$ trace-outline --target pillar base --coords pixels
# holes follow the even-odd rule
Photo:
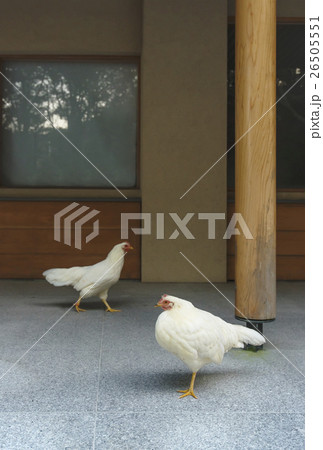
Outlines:
[[[250,319],[242,317],[235,315],[235,319],[246,322],[247,324],[251,322],[253,324],[258,324],[269,323],[275,320],[275,318],[260,320],[262,319]]]

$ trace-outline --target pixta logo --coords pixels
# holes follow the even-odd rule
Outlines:
[[[54,215],[54,240],[60,242],[61,242],[61,230],[63,228],[64,244],[72,246],[72,229],[74,228],[75,231],[74,236],[74,247],[81,250],[82,246],[82,227],[93,218],[98,215],[101,211],[93,210],[89,211],[86,215],[83,214],[91,208],[84,206],[80,206],[78,203],[74,202]],[[99,219],[93,222],[93,231],[88,235],[86,237],[85,241],[87,243],[94,239],[99,233]],[[78,217],[79,219],[73,224],[72,222]],[[63,226],[60,225],[63,220]]]
[[[128,239],[129,229],[129,221],[134,220],[142,220],[143,223],[141,228],[130,228],[134,234],[145,235],[152,235],[152,217],[151,213],[123,213],[121,216],[121,239]],[[166,216],[169,216],[176,227],[167,239],[177,239],[181,232],[187,239],[195,239],[195,238],[188,226],[189,221],[197,214],[193,213],[188,213],[181,219],[177,213],[168,213]],[[245,221],[240,213],[234,213],[222,238],[225,239],[230,239],[232,235],[240,235],[242,233],[246,239],[254,239]],[[225,220],[225,213],[198,213],[198,219],[207,221],[208,239],[216,239],[216,220]],[[165,213],[156,213],[156,227],[154,231],[156,231],[156,240],[165,239],[165,217]],[[239,228],[236,227],[239,223]]]

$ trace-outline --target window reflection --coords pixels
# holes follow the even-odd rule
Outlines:
[[[6,81],[2,81],[2,132],[1,137],[2,185],[11,186],[96,187],[110,187],[109,183],[53,128],[52,124],[57,128],[118,187],[132,187],[136,185],[137,96],[138,86],[138,76],[137,65],[132,63],[82,62],[60,62],[6,61],[4,65],[4,75],[50,120],[45,120],[39,112],[31,105]]]

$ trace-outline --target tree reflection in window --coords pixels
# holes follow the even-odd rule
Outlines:
[[[69,140],[118,187],[132,187],[136,185],[136,165],[138,70],[136,63],[94,62],[68,62],[2,61],[4,74]],[[107,181],[54,129],[52,125],[4,79],[2,85],[1,182],[2,186],[51,187],[111,187]]]

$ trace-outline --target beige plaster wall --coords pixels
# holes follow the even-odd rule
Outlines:
[[[210,0],[197,1],[179,0],[143,0],[143,45],[141,66],[142,74],[142,115],[141,146],[142,206],[143,212],[176,212],[182,217],[188,212],[226,212],[226,162],[224,157],[216,166],[198,185],[181,200],[179,196],[226,151],[226,114],[227,2]],[[178,252],[182,251],[206,276],[215,281],[226,281],[226,243],[222,238],[225,228],[225,222],[220,220],[215,240],[207,240],[207,221],[199,221],[196,216],[188,224],[196,240],[187,240],[181,235],[175,240],[156,240],[156,234],[142,237],[142,281],[205,281]],[[169,218],[165,224],[165,237],[169,236],[176,227]]]
[[[0,54],[135,54],[139,54],[141,50],[141,0],[57,0],[53,1],[43,0],[2,0],[0,7]]]

